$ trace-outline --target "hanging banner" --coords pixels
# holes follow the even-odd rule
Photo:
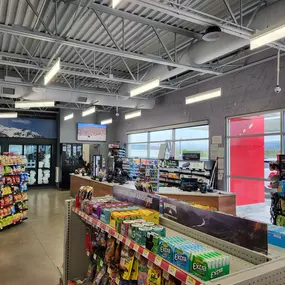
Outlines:
[[[137,205],[138,205],[155,210],[155,211],[159,211],[159,203],[160,199],[159,196],[144,192],[133,189],[128,188],[121,186],[114,185],[113,188],[113,194],[114,198],[120,201],[124,201],[131,202]]]
[[[178,223],[226,241],[261,253],[267,254],[268,248],[268,231],[267,224],[265,224],[225,214],[218,212],[214,212],[193,207],[185,203],[182,203],[176,200],[162,197],[163,211],[163,215],[168,218]]]

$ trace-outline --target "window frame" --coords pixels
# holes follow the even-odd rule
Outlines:
[[[172,147],[172,152],[171,154],[174,158],[176,153],[175,146],[176,142],[191,141],[203,141],[208,140],[208,152],[209,156],[208,159],[210,158],[210,137],[209,122],[207,121],[201,121],[199,122],[195,122],[191,123],[174,125],[170,126],[167,126],[159,128],[155,128],[144,130],[138,131],[140,132],[131,131],[126,133],[127,137],[127,150],[129,144],[135,144],[142,143],[140,144],[146,143],[147,145],[147,155],[146,159],[156,159],[152,157],[150,155],[150,144],[154,143],[155,144],[160,143],[170,142]],[[195,138],[195,137],[187,139],[180,139],[176,140],[175,136],[176,134],[176,130],[178,129],[185,128],[198,127],[200,126],[207,126],[208,128],[208,137],[202,138]],[[172,132],[171,139],[169,140],[155,141],[151,141],[150,138],[150,133],[153,132],[159,131],[163,131],[163,130],[167,131],[171,130]],[[138,134],[141,133],[147,133],[147,141],[137,142],[133,143],[128,141],[128,136],[132,134]],[[127,156],[132,158],[134,157],[129,156],[129,152]]]
[[[239,115],[228,117],[225,118],[226,122],[225,121],[226,128],[225,132],[226,136],[225,138],[226,158],[226,170],[224,182],[224,185],[227,192],[230,192],[230,179],[242,179],[249,180],[262,181],[266,182],[270,180],[265,178],[250,177],[230,175],[230,139],[235,138],[240,138],[261,137],[265,137],[280,136],[280,155],[284,150],[285,128],[284,130],[285,124],[285,109],[276,109],[278,110],[273,110]],[[258,133],[250,135],[234,136],[230,136],[230,120],[234,118],[240,118],[250,116],[272,114],[275,113],[280,113],[280,132],[264,133]]]

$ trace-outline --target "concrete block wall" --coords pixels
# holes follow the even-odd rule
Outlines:
[[[199,121],[208,119],[210,127],[210,137],[220,135],[223,137],[223,144],[225,144],[226,122],[226,117],[285,108],[285,60],[282,59],[281,64],[280,83],[283,91],[277,95],[274,91],[276,84],[276,60],[274,60],[248,68],[238,72],[216,78],[212,80],[178,91],[157,99],[155,108],[151,110],[142,110],[142,117],[125,121],[123,114],[117,119],[116,126],[116,139],[123,143],[127,142],[126,132],[171,125]],[[185,105],[185,97],[218,87],[222,88],[222,97],[194,104]],[[224,189],[224,184],[222,180],[219,184],[219,189]]]

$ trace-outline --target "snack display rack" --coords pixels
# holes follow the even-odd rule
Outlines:
[[[230,256],[231,271],[229,275],[209,281],[203,281],[191,274],[180,269],[132,240],[121,235],[115,229],[99,220],[86,214],[78,209],[74,207],[74,200],[66,200],[66,217],[64,257],[64,271],[63,278],[64,284],[69,284],[68,280],[74,279],[80,276],[84,276],[90,259],[86,254],[85,243],[85,232],[86,224],[99,228],[132,249],[140,255],[148,259],[149,262],[158,266],[167,274],[173,276],[183,284],[192,285],[251,285],[255,284],[264,285],[271,284],[280,285],[284,284],[285,276],[285,258],[272,255],[268,256],[224,241],[193,229],[186,227],[175,222],[162,217],[160,223],[167,228],[168,234],[176,235],[179,233],[191,240],[204,244],[208,247],[217,250]]]
[[[28,188],[27,189],[28,176],[25,172],[26,158],[25,156],[17,155],[10,153],[6,153],[0,156],[0,231],[7,227],[18,224],[27,219],[27,214],[28,208],[27,204],[28,200],[27,192]]]

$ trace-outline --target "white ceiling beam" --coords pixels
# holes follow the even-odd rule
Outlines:
[[[101,53],[108,54],[116,56],[128,58],[141,61],[159,64],[163,65],[177,68],[181,68],[195,71],[207,74],[221,75],[221,73],[207,68],[200,67],[197,65],[187,65],[174,62],[161,58],[157,56],[149,56],[133,52],[125,51],[120,50],[95,44],[92,44],[76,40],[64,39],[54,36],[50,36],[43,33],[33,32],[26,29],[20,29],[15,27],[11,27],[4,25],[0,25],[0,32],[30,38],[47,42],[58,43],[56,44],[67,46],[83,49],[96,51]]]

